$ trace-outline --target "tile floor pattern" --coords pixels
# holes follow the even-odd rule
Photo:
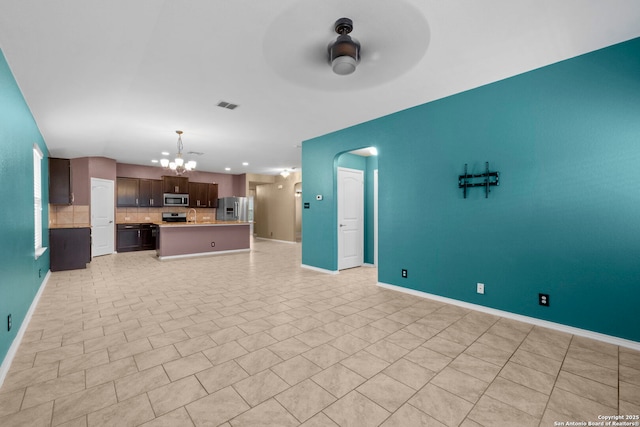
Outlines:
[[[640,352],[614,346],[376,287],[376,269],[364,267],[329,275],[301,268],[300,246],[259,240],[250,253],[158,262],[150,251],[97,257],[86,270],[53,273],[0,392],[0,426],[289,426],[447,426],[554,425],[555,421],[597,421],[598,415],[640,414]]]

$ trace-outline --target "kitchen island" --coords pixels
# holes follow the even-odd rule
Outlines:
[[[250,250],[250,234],[248,222],[226,221],[215,221],[202,223],[160,223],[158,230],[157,255],[160,260],[166,259],[207,255],[215,253],[245,252]]]

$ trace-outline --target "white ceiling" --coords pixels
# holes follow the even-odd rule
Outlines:
[[[0,0],[0,45],[53,157],[105,156],[126,163],[149,165],[152,158],[159,159],[161,150],[176,153],[176,130],[183,130],[184,151],[204,152],[196,158],[199,170],[236,173],[245,172],[275,174],[286,168],[301,168],[301,141],[640,36],[640,0],[397,0],[391,1],[375,0],[85,0]],[[333,23],[343,15],[354,20],[353,36],[362,43],[362,62],[351,76],[335,76],[326,62],[326,46],[334,38]],[[221,100],[240,105],[235,111],[216,107]]]

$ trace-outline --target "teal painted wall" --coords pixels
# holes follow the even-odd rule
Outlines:
[[[640,78],[640,39],[636,39],[304,142],[302,148],[304,193],[311,208],[303,211],[303,264],[336,270],[334,173],[333,158],[338,153],[369,145],[378,147],[379,191],[379,281],[640,342],[637,313],[640,296]],[[485,160],[501,174],[501,183],[486,200],[482,189],[472,189],[465,200],[456,180],[468,162],[470,172],[483,172]],[[538,293],[550,293],[550,308],[537,305]],[[486,295],[475,294],[475,282],[486,283]],[[399,277],[402,268],[408,269],[409,279]],[[324,193],[323,202],[307,196]]]
[[[44,156],[42,164],[43,212],[43,246],[48,246],[48,151],[45,143],[4,57],[0,50],[0,201],[1,232],[0,247],[0,363],[4,359],[49,268],[49,250],[36,260],[34,256],[33,152],[33,145],[37,143]],[[13,324],[11,331],[7,331],[7,317],[11,313]]]

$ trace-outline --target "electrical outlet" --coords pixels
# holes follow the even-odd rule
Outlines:
[[[406,278],[408,277],[408,273],[407,269],[402,269],[401,274],[402,278]]]
[[[10,313],[8,316],[8,323],[7,325],[8,329],[6,330],[11,331],[12,325],[12,316]]]
[[[485,287],[484,283],[477,283],[477,293],[480,294],[484,294],[484,291]]]
[[[544,306],[549,306],[549,294],[545,294],[539,293],[539,305]]]

